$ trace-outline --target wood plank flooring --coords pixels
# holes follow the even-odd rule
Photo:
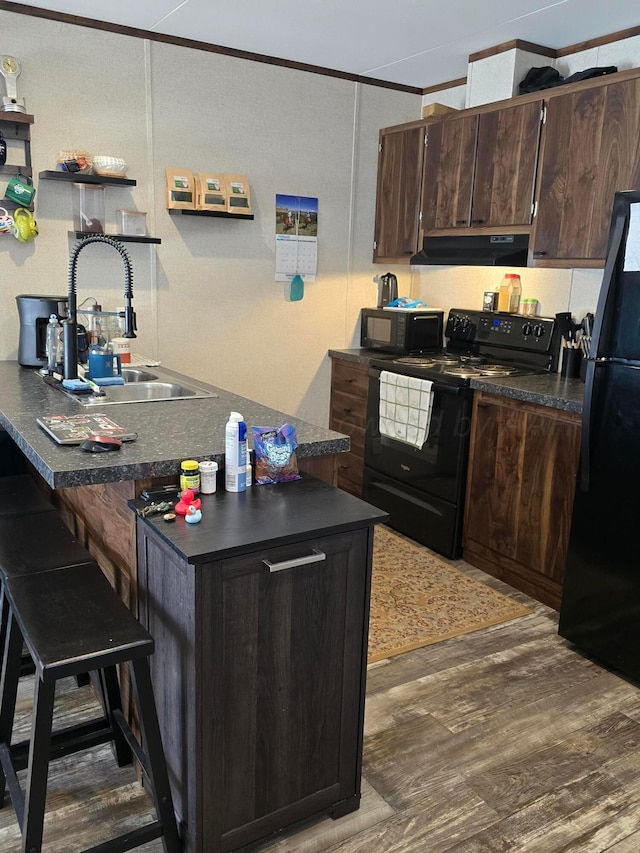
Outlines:
[[[530,616],[427,647],[369,666],[363,771],[363,800],[360,810],[335,822],[325,818],[258,846],[261,853],[531,853],[637,853],[640,849],[640,690],[578,653],[557,635],[557,613],[459,560],[456,567],[534,608]],[[117,769],[108,746],[52,764],[44,851],[71,853],[148,819],[150,804],[130,768]],[[18,853],[21,845],[10,802],[0,813],[0,852]],[[59,699],[60,713],[74,713],[79,700],[91,702],[91,696],[71,684]],[[28,684],[21,685],[21,719],[28,723]],[[160,841],[138,848],[143,853],[161,853]]]

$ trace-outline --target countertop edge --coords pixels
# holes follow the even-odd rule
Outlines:
[[[548,374],[544,373],[517,377],[495,378],[483,377],[471,380],[471,389],[489,393],[564,411],[581,414],[583,405],[584,383],[578,379],[566,379],[558,373]],[[361,349],[348,349],[342,350],[330,349],[327,354],[333,359],[368,365],[372,359],[387,358],[393,361],[394,355]]]
[[[126,443],[117,453],[84,453],[75,446],[60,446],[36,422],[40,414],[83,414],[78,403],[45,383],[35,369],[23,368],[13,361],[0,362],[0,424],[37,472],[52,489],[60,489],[178,475],[180,461],[187,459],[224,461],[224,427],[230,411],[243,411],[248,425],[278,427],[290,422],[296,429],[298,443],[296,454],[299,460],[349,452],[350,436],[319,426],[200,380],[197,383],[217,393],[215,398],[158,402],[143,402],[111,407],[103,412],[138,434],[138,440]],[[185,380],[189,377],[163,366],[163,371]],[[249,447],[253,436],[249,429]]]

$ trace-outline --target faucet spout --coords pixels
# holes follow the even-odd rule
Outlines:
[[[113,246],[121,255],[125,270],[125,289],[124,293],[125,305],[125,338],[136,338],[136,315],[132,306],[133,292],[133,274],[130,259],[123,245],[118,241],[105,235],[93,235],[82,240],[74,249],[70,257],[68,287],[68,299],[67,316],[63,323],[64,358],[63,367],[64,380],[77,378],[78,347],[77,342],[77,318],[76,273],[79,253],[90,243],[102,243]]]

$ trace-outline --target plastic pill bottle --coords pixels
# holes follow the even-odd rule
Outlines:
[[[194,460],[185,460],[181,463],[180,484],[180,488],[181,490],[191,489],[196,495],[200,490],[200,474],[198,462]]]
[[[200,490],[202,494],[212,494],[216,492],[218,464],[214,461],[204,460],[199,463],[200,481]]]

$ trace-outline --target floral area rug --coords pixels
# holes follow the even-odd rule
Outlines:
[[[432,555],[428,550],[386,527],[378,525],[375,530],[368,659],[370,663],[523,616],[532,613],[530,609],[474,579]]]

